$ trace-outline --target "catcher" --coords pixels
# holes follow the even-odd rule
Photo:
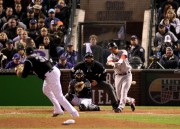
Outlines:
[[[67,100],[69,100],[70,101],[72,105],[77,106],[78,106],[80,111],[100,111],[100,107],[94,104],[92,104],[92,93],[91,84],[89,80],[87,79],[85,79],[84,74],[82,70],[78,69],[75,73],[74,75],[75,79],[71,80],[69,85],[68,92],[65,96],[66,96]]]

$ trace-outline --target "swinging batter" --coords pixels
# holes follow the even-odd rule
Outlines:
[[[115,83],[116,93],[118,98],[120,102],[118,108],[115,110],[113,110],[117,113],[122,112],[122,111],[125,107],[125,104],[128,103],[131,105],[131,108],[133,112],[135,109],[135,99],[133,98],[127,97],[128,92],[130,88],[132,81],[131,67],[127,58],[127,51],[125,50],[119,50],[115,42],[112,42],[108,44],[108,47],[111,53],[108,57],[107,60],[107,65],[113,66],[115,77]]]

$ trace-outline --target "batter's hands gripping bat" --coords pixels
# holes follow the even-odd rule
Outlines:
[[[21,76],[22,72],[24,68],[24,64],[19,64],[19,65],[15,67],[16,74],[17,76]]]
[[[78,92],[82,91],[85,86],[84,82],[82,81],[78,82],[77,82],[74,87],[77,92]]]

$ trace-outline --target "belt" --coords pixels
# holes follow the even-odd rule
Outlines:
[[[126,73],[116,74],[114,75],[119,75],[123,76],[129,74],[127,73],[131,73],[132,72],[128,71]]]

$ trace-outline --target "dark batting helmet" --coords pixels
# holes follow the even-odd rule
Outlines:
[[[109,43],[108,44],[108,49],[117,48],[118,48],[117,44],[115,42],[111,42]]]
[[[87,52],[84,57],[84,58],[91,57],[93,58],[93,54],[91,52]]]

